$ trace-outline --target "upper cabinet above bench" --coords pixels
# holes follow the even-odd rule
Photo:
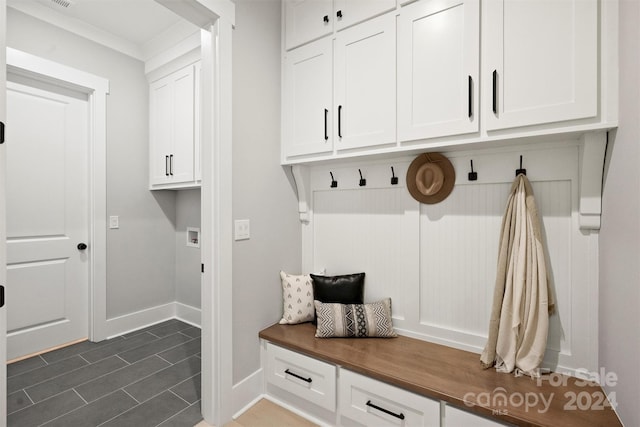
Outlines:
[[[393,0],[285,0],[283,37],[282,162],[288,164],[355,156],[437,148],[517,138],[579,133],[617,127],[617,2],[597,0],[561,0],[552,2],[503,0]]]

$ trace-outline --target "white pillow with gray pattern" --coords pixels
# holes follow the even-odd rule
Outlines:
[[[317,327],[315,336],[319,338],[340,337],[396,337],[397,335],[393,327],[391,313],[391,298],[386,298],[377,302],[362,304],[323,303],[319,301],[314,301],[317,319]]]
[[[282,319],[278,322],[281,324],[295,324],[309,322],[314,319],[313,290],[313,284],[310,275],[293,275],[280,271],[283,293],[283,314]]]

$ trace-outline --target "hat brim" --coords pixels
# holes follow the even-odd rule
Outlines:
[[[449,159],[439,153],[423,153],[413,160],[408,169],[406,176],[406,182],[408,190],[412,197],[421,203],[428,204],[433,204],[438,203],[447,198],[454,188],[455,182],[455,171]],[[425,195],[418,190],[416,178],[417,173],[421,166],[426,163],[435,163],[443,170],[444,180],[442,187],[436,194],[430,195]]]

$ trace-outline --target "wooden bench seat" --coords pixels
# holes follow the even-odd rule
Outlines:
[[[497,421],[523,426],[561,426],[565,427],[606,426],[623,426],[606,399],[600,386],[577,378],[558,374],[547,375],[540,380],[499,373],[493,369],[483,370],[477,354],[403,336],[389,339],[373,338],[337,338],[325,339],[315,338],[315,328],[311,323],[296,325],[274,325],[260,332],[260,338],[293,351],[327,362],[432,399],[436,399],[477,414],[493,418]]]

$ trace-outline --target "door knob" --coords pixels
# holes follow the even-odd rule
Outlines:
[[[77,245],[77,249],[79,250],[83,250],[87,249],[87,245],[84,243],[80,243]]]

